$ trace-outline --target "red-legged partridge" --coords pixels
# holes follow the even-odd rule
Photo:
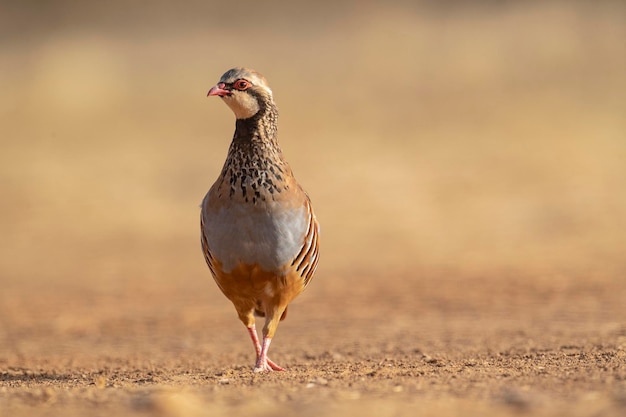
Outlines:
[[[201,216],[201,239],[205,259],[217,284],[226,297],[233,303],[240,319],[246,327],[256,350],[255,371],[284,370],[267,357],[269,347],[280,320],[285,318],[288,304],[303,291],[311,279],[318,263],[319,227],[308,196],[296,180],[282,152],[277,139],[277,123],[278,111],[265,78],[253,69],[233,68],[225,73],[217,84],[209,90],[208,96],[219,96],[236,115],[235,131],[222,172],[203,200]],[[262,345],[259,341],[255,326],[255,314],[265,318]]]

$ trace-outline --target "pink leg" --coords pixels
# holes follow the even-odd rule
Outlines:
[[[263,346],[261,346],[254,323],[251,327],[247,327],[250,336],[255,347],[256,352],[257,360],[254,370],[255,372],[276,370],[277,371],[284,371],[284,369],[272,361],[267,357],[267,352],[272,339],[265,338],[263,342]]]
[[[247,327],[247,329],[251,338],[256,351],[257,358],[258,358],[261,352],[261,346],[258,337],[255,325],[254,324],[250,327]]]

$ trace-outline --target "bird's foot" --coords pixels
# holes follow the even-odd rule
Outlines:
[[[269,359],[267,355],[271,341],[271,337],[264,337],[262,348],[261,346],[257,346],[257,359],[255,367],[253,372],[280,371],[286,370]],[[254,342],[254,337],[257,333],[252,334]]]
[[[268,358],[262,359],[264,358],[259,358],[257,361],[256,366],[255,364],[254,372],[277,371],[284,371],[285,369],[272,361]]]

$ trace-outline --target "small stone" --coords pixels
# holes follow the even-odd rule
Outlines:
[[[321,385],[327,385],[329,381],[322,377],[318,377],[313,381],[312,381],[313,383]]]
[[[105,377],[101,375],[95,379],[94,383],[97,388],[102,389],[106,387],[107,380],[106,377]]]

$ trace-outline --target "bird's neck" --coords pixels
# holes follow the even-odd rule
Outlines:
[[[248,119],[237,119],[236,128],[222,175],[244,172],[255,173],[262,176],[272,172],[282,173],[289,169],[277,139],[277,120],[278,114],[275,106],[271,105],[262,109],[259,113]]]
[[[277,127],[278,111],[274,105],[271,103],[261,107],[260,111],[249,119],[236,119],[236,127],[231,146],[231,151],[236,150],[241,154],[247,155],[251,157],[255,155],[270,158],[282,158],[282,152],[279,145],[277,137]]]

